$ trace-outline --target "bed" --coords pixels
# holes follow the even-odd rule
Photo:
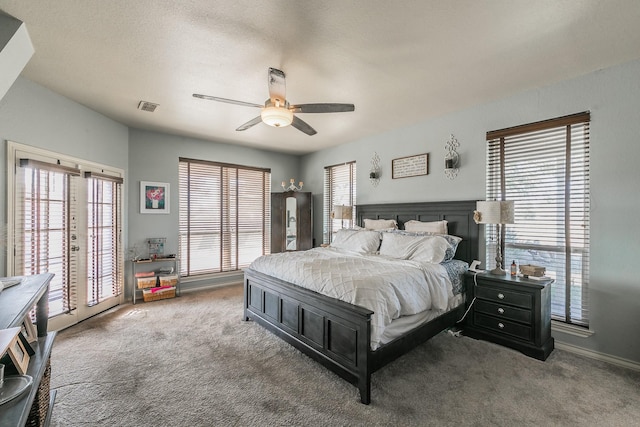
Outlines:
[[[256,322],[354,385],[359,389],[361,403],[369,404],[371,400],[371,374],[440,332],[454,325],[464,315],[464,302],[451,309],[437,312],[436,316],[427,317],[419,326],[405,326],[388,340],[372,343],[372,324],[373,310],[321,294],[248,267],[245,271],[244,286],[244,319]],[[462,238],[455,253],[455,259],[468,262],[478,258],[478,227],[472,219],[476,201],[453,201],[449,202],[437,202],[360,205],[356,207],[357,224],[363,225],[365,219],[394,219],[401,230],[408,221],[425,222],[447,220],[448,233]]]

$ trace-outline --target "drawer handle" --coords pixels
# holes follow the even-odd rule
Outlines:
[[[504,329],[504,324],[500,322],[499,324],[498,322],[498,326],[500,329]]]
[[[504,299],[505,297],[503,293],[498,293],[498,295],[497,295],[499,299]]]
[[[504,314],[505,310],[504,309],[500,307],[500,308],[497,309],[498,313],[500,314]]]

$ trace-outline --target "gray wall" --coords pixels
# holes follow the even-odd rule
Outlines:
[[[640,281],[635,274],[637,257],[640,253],[640,197],[638,189],[640,182],[640,169],[635,164],[640,157],[640,61],[635,61],[468,109],[404,128],[305,156],[300,164],[309,190],[321,195],[324,166],[351,160],[357,160],[357,203],[366,203],[485,199],[486,132],[522,124],[589,110],[591,115],[591,221],[590,328],[594,333],[590,338],[582,338],[554,331],[553,336],[563,342],[597,352],[640,363],[640,340],[637,332],[640,328]],[[429,176],[391,179],[391,159],[426,152],[430,154]],[[457,179],[450,181],[444,175],[445,143],[452,132],[459,140],[462,165]],[[380,184],[376,189],[369,183],[368,176],[371,158],[375,150],[379,154],[383,168]],[[315,210],[315,238],[321,240],[322,224],[322,203],[317,203]]]
[[[178,207],[178,158],[183,157],[258,167],[271,168],[272,191],[282,191],[280,183],[299,176],[299,157],[295,156],[224,144],[134,129],[129,131],[129,160],[131,167],[128,178],[129,198],[129,246],[135,245],[143,250],[143,256],[147,253],[145,240],[151,237],[166,237],[167,241],[165,249],[165,253],[178,253],[178,228],[179,224]],[[154,181],[170,183],[170,213],[166,215],[162,214],[140,214],[140,181]],[[182,284],[184,289],[203,285],[202,281],[187,282]],[[217,282],[212,279],[207,279],[208,283]]]
[[[2,146],[0,153],[0,185],[2,193],[0,200],[0,223],[5,230],[7,221],[7,205],[6,170],[7,140],[45,149],[73,157],[123,169],[126,173],[128,166],[128,128],[89,109],[24,78],[18,78],[0,102],[0,139]],[[0,276],[4,276],[6,271],[6,257],[2,256],[0,268]],[[0,239],[0,248],[3,254],[6,249],[3,243],[4,239]],[[126,217],[125,219],[124,236],[126,240]]]

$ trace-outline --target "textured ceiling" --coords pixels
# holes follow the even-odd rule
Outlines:
[[[36,52],[21,75],[119,122],[134,127],[271,150],[301,154],[345,143],[519,92],[640,58],[640,0],[432,0],[398,1],[195,0],[187,1],[161,0],[0,0],[0,9],[25,22]],[[273,128],[261,123],[246,131],[236,133],[235,128],[260,114],[260,109],[192,98],[193,92],[261,104],[267,99],[267,68],[279,68],[287,74],[287,98],[292,104],[332,102],[356,104],[355,112],[298,115],[319,132],[310,137],[291,127]],[[160,104],[153,114],[136,109],[140,100]]]

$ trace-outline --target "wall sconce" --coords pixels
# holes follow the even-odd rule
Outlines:
[[[294,185],[295,181],[292,177],[290,180],[290,184],[287,188],[285,181],[282,181],[281,185],[284,191],[300,191],[304,185],[303,180],[299,182],[298,186]]]
[[[456,150],[460,145],[457,139],[451,134],[449,139],[446,143],[445,148],[447,152],[445,156],[445,174],[450,180],[456,178],[459,170],[459,165],[460,157]]]
[[[376,151],[371,160],[371,166],[370,170],[369,177],[371,183],[375,188],[379,184],[381,167],[380,166],[380,159]]]

